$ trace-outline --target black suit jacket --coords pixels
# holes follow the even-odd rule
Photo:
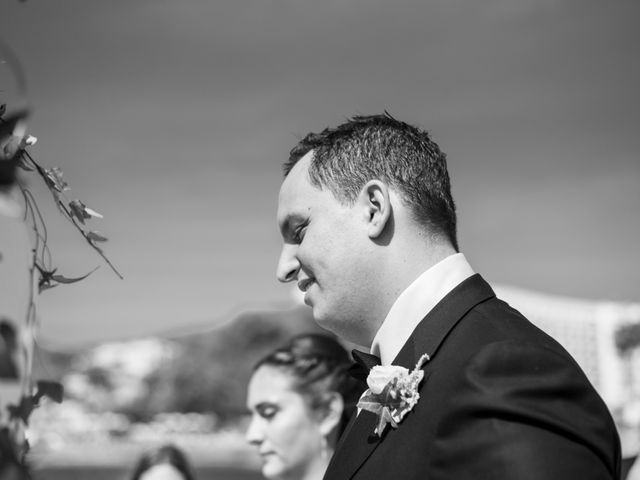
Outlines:
[[[463,282],[450,293],[421,321],[392,364],[413,369],[421,354],[428,353],[432,359],[423,367],[425,375],[420,387],[420,401],[395,430],[388,426],[380,439],[374,433],[376,416],[364,410],[348,425],[325,475],[325,480],[358,479],[421,479],[432,480],[487,479],[558,480],[618,479],[620,474],[620,441],[608,409],[573,358],[556,341],[536,327],[510,306],[497,298],[489,285],[477,274]]]

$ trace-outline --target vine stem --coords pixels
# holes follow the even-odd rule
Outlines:
[[[26,320],[27,332],[27,342],[23,342],[24,348],[25,373],[22,379],[21,391],[24,396],[29,396],[33,387],[33,358],[35,338],[36,308],[36,266],[41,237],[38,228],[36,213],[33,206],[24,190],[23,191],[26,211],[25,216],[30,215],[35,236],[35,244],[32,250],[32,261],[29,267],[29,302],[27,310]]]
[[[60,199],[58,195],[52,191],[52,187],[46,182],[47,174],[45,169],[40,166],[25,149],[24,153],[36,169],[40,176],[45,179],[45,183],[51,192],[55,203],[58,208],[63,214],[75,227],[85,239],[90,246],[92,248],[98,253],[120,279],[124,279],[123,275],[118,270],[103,252],[86,233],[84,229],[80,226],[66,206]]]
[[[120,279],[124,279],[124,278],[111,262],[102,251],[99,247],[96,246],[93,241],[87,235],[83,228],[78,224],[64,204],[64,203],[56,199],[58,207],[65,213],[65,215],[82,235],[90,246],[97,252],[110,267],[113,271]]]

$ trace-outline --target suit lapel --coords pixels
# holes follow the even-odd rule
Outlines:
[[[427,352],[432,359],[447,335],[469,310],[479,303],[495,296],[494,291],[477,273],[464,281],[453,290],[430,311],[416,328],[397,356],[393,363],[412,370],[421,355]],[[373,434],[377,420],[375,414],[362,410],[348,425],[339,443],[325,475],[324,479],[334,479],[351,478],[355,472],[373,452],[389,431],[389,427],[381,438]]]
[[[376,416],[370,412],[362,410],[347,428],[338,445],[336,452],[331,460],[324,478],[327,479],[336,479],[351,478],[351,476],[375,449],[381,439],[373,433],[377,422]]]
[[[432,359],[448,334],[463,317],[473,308],[480,303],[495,296],[494,292],[487,282],[478,274],[474,274],[456,287],[429,312],[416,328],[392,363],[398,365],[413,369],[418,359],[426,352]]]

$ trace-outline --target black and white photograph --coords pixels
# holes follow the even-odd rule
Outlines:
[[[628,1],[341,1],[0,0],[0,480],[382,480],[549,479],[640,480],[640,2]]]

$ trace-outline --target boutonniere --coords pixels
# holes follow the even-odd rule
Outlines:
[[[423,365],[431,358],[425,353],[419,360],[412,372],[406,368],[392,365],[386,366],[376,366],[372,368],[367,378],[368,389],[360,397],[357,407],[371,412],[377,415],[378,421],[374,433],[381,437],[388,423],[396,429],[406,414],[414,408],[420,397],[418,387],[424,376]]]

